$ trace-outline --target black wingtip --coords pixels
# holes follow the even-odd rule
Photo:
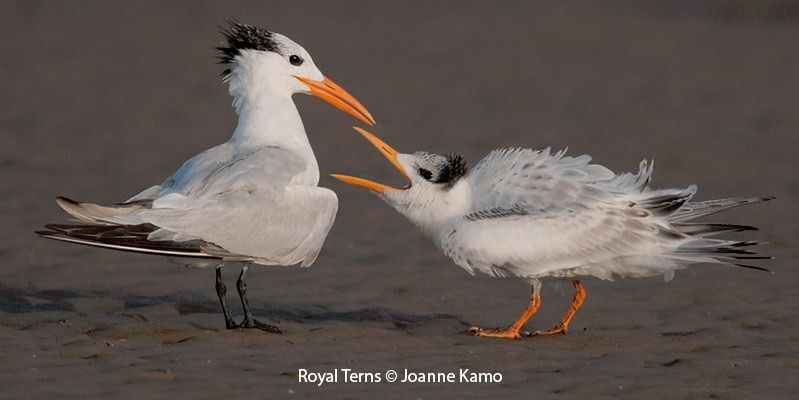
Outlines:
[[[757,270],[774,274],[774,272],[766,268],[762,267],[755,266],[744,264],[740,264],[736,263],[732,265],[744,268]]]
[[[757,241],[740,241],[731,244],[728,246],[735,247],[745,247],[758,245],[764,243]]]
[[[64,228],[67,228],[71,226],[69,225],[59,224],[49,223],[51,224],[46,224],[43,226],[54,233],[63,233],[67,230]]]
[[[72,205],[80,205],[80,203],[79,202],[63,196],[57,196],[56,199],[57,202],[61,202],[66,203]]]

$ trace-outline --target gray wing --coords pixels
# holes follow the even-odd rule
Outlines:
[[[618,176],[603,166],[590,163],[591,158],[586,155],[575,157],[565,156],[565,150],[552,154],[549,149],[538,150],[514,148],[493,151],[478,163],[467,176],[473,188],[473,210],[489,209],[494,207],[511,208],[518,205],[533,209],[546,209],[574,204],[578,206],[588,201],[600,200],[608,197],[609,192],[630,191],[641,190],[647,183],[652,169],[645,161],[641,165],[641,171],[637,174],[624,174]]]
[[[659,227],[651,217],[641,213],[639,209],[597,203],[583,210],[572,210],[561,208],[548,210],[528,209],[518,205],[509,209],[495,208],[473,212],[455,221],[439,236],[439,244],[443,251],[460,266],[471,272],[477,271],[500,277],[513,276],[528,278],[551,276],[591,275],[604,279],[611,279],[613,275],[634,276],[650,276],[664,273],[676,264],[670,259],[656,256],[662,253],[660,247],[684,240],[666,227]]]
[[[171,209],[155,208],[138,213],[137,220],[155,225],[161,228],[150,235],[150,240],[178,241],[199,239],[213,244],[227,252],[244,256],[259,264],[268,265],[291,265],[299,263],[306,267],[315,260],[334,221],[338,205],[337,197],[331,190],[314,186],[288,186],[282,189],[227,192],[209,199],[190,199],[183,209]]]
[[[334,220],[338,204],[336,195],[330,190],[317,187],[318,171],[315,164],[286,149],[267,147],[225,158],[225,148],[220,146],[218,152],[210,151],[189,161],[163,185],[145,191],[123,204],[110,206],[74,202],[60,197],[57,202],[66,211],[81,221],[96,225],[125,226],[151,225],[159,228],[147,235],[147,240],[173,243],[201,241],[210,245],[203,248],[210,255],[229,259],[235,257],[266,265],[310,265],[317,255]]]
[[[265,265],[311,265],[317,256],[334,221],[338,204],[336,194],[329,189],[313,186],[290,186],[282,188],[230,191],[207,198],[182,198],[181,208],[163,207],[126,206],[114,208],[74,202],[61,198],[58,203],[72,214],[89,223],[84,225],[47,225],[48,231],[37,232],[42,236],[53,239],[105,248],[169,256],[247,261]],[[102,220],[98,223],[97,209],[103,212]]]
[[[170,212],[184,211],[201,206],[206,201],[210,202],[228,193],[233,195],[239,192],[277,193],[287,186],[300,184],[315,185],[314,176],[318,181],[318,168],[296,154],[286,149],[275,147],[267,147],[234,155],[228,150],[229,145],[222,145],[201,154],[185,163],[177,173],[168,179],[161,185],[151,187],[122,203],[114,205],[102,205],[78,202],[62,197],[57,198],[58,206],[80,221],[95,224],[141,224],[151,222],[138,217],[153,210],[166,210]]]
[[[314,172],[315,167],[288,149],[272,146],[243,150],[226,143],[205,151],[184,163],[177,172],[165,180],[162,184],[151,187],[134,196],[122,204],[127,205],[158,199],[173,194],[177,194],[188,197],[197,197],[245,187],[281,186],[298,183],[315,185],[318,181],[318,171]],[[298,182],[296,178],[311,175],[309,182]],[[311,178],[315,175],[316,181]]]

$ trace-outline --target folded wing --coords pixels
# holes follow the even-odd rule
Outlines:
[[[39,232],[45,237],[96,246],[166,255],[176,252],[193,256],[246,260],[265,265],[310,265],[315,259],[334,220],[338,204],[336,194],[329,190],[315,186],[318,175],[316,168],[290,151],[273,146],[226,158],[226,150],[221,145],[215,154],[210,151],[189,161],[172,177],[121,204],[106,206],[59,198],[57,204],[83,224],[66,226],[49,225],[50,231]]]
[[[440,244],[445,253],[459,265],[471,272],[477,271],[496,276],[516,276],[530,279],[545,276],[570,276],[580,274],[610,279],[615,275],[632,276],[645,276],[663,273],[676,264],[667,257],[660,257],[662,246],[668,242],[686,239],[665,226],[659,226],[643,219],[638,210],[597,204],[588,209],[575,210],[559,207],[547,211],[526,208],[520,205],[510,208],[496,208],[481,210],[468,214],[445,230],[440,237]]]

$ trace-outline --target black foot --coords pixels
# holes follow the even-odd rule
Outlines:
[[[246,329],[259,329],[270,333],[281,334],[284,332],[276,326],[271,325],[260,322],[254,319],[245,319],[239,326],[239,328]]]
[[[241,301],[243,310],[245,315],[243,320],[239,327],[240,328],[250,329],[251,328],[258,329],[272,333],[281,334],[282,332],[278,327],[271,325],[262,323],[254,319],[251,312],[247,295],[247,285],[245,279],[248,268],[248,266],[244,265],[237,281],[237,288]]]
[[[225,322],[226,324],[226,329],[230,330],[239,328],[240,327],[231,320],[227,320],[227,318]]]

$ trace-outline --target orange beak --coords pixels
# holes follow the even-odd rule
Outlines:
[[[353,128],[362,135],[386,157],[403,175],[410,183],[410,179],[405,171],[397,159],[398,153],[397,151],[374,135],[358,127]],[[387,190],[406,190],[371,181],[361,178],[338,174],[331,174],[331,176],[344,182],[353,185],[366,188],[378,193],[382,193]]]
[[[297,79],[308,86],[311,94],[324,100],[340,110],[364,122],[369,125],[375,125],[375,120],[364,106],[344,89],[325,76],[321,82],[305,78],[294,76]]]

